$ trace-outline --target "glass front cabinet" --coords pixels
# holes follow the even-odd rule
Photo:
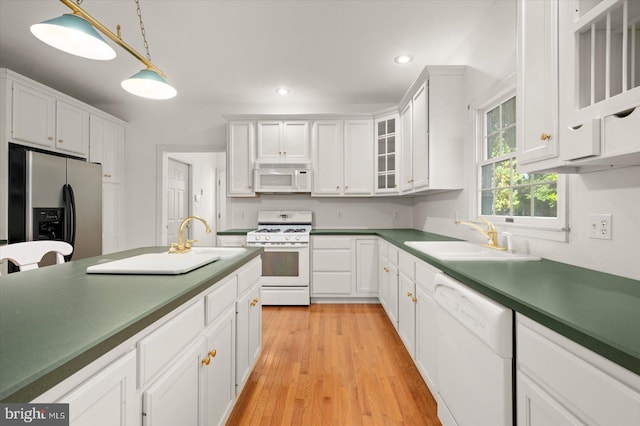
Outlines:
[[[393,194],[398,193],[397,176],[398,152],[397,147],[397,143],[399,135],[399,128],[397,125],[399,118],[399,114],[392,114],[375,119],[376,139],[376,193],[388,193]]]

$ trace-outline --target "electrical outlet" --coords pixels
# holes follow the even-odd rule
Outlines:
[[[399,213],[398,211],[394,211],[392,215],[392,217],[394,221],[398,221],[400,217],[399,218]]]
[[[612,240],[612,214],[589,214],[589,238],[599,239],[603,239]]]

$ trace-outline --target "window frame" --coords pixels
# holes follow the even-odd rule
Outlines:
[[[486,116],[489,111],[507,101],[512,97],[516,97],[516,104],[517,105],[515,74],[489,91],[472,107],[474,114],[474,171],[472,204],[470,209],[474,217],[482,216],[496,225],[516,235],[559,241],[568,241],[568,224],[567,220],[568,204],[568,177],[562,174],[557,174],[557,217],[549,217],[515,216],[499,215],[485,215],[481,214],[482,166],[491,163],[495,163],[513,157],[517,159],[518,143],[516,139],[516,151],[485,161]],[[520,124],[522,119],[516,115],[516,129]],[[521,110],[516,106],[516,114]],[[518,134],[516,130],[516,138]]]

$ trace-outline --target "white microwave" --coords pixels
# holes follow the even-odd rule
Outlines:
[[[291,193],[296,192],[300,193],[307,192],[311,192],[311,170],[307,169],[281,168],[267,168],[263,169],[254,169],[254,181],[256,192],[285,193]]]

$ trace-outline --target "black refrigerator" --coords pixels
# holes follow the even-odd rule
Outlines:
[[[102,166],[79,159],[37,152],[21,146],[10,144],[9,152],[8,243],[41,240],[59,240],[69,242],[75,250],[67,260],[75,260],[102,254]]]

